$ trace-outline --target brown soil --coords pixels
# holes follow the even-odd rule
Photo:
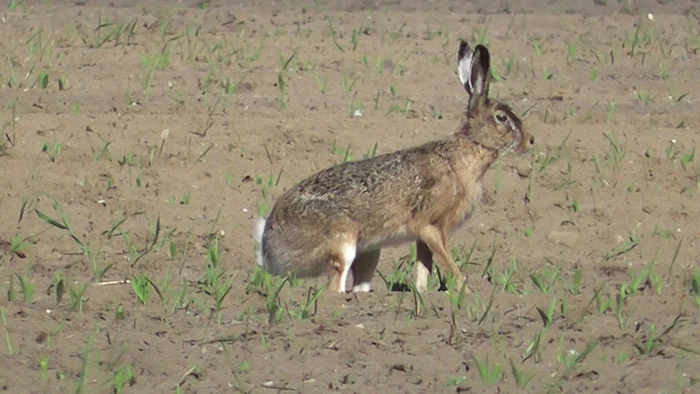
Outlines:
[[[505,1],[408,1],[270,2],[212,3],[202,8],[192,1],[133,4],[117,1],[42,2],[37,0],[2,9],[0,55],[2,146],[0,161],[0,312],[0,388],[9,392],[111,392],[127,376],[124,392],[176,392],[254,392],[520,392],[697,393],[700,376],[700,314],[690,277],[698,274],[699,167],[692,157],[698,138],[700,11],[694,1]],[[473,42],[485,37],[500,79],[494,82],[490,94],[512,105],[538,141],[532,155],[505,158],[488,172],[484,207],[450,241],[463,262],[474,244],[467,268],[475,293],[454,309],[446,292],[430,291],[419,311],[411,292],[389,291],[379,275],[370,294],[322,294],[308,319],[296,318],[310,287],[323,284],[323,278],[280,291],[281,321],[270,325],[266,289],[254,284],[253,219],[271,173],[275,181],[265,189],[270,203],[295,182],[342,159],[342,149],[349,145],[355,159],[377,144],[379,153],[415,145],[453,132],[466,101],[454,64],[459,37]],[[208,252],[216,248],[224,279],[234,284],[217,311],[206,279]],[[147,276],[157,288],[142,305],[128,279]],[[387,276],[409,248],[387,249],[378,269]],[[492,371],[498,363],[504,371],[492,383],[482,381],[476,361],[488,360]],[[559,268],[557,281],[540,291],[530,276],[550,275]],[[519,388],[510,362],[533,380]],[[545,328],[540,313],[553,305],[553,321]],[[57,303],[57,274],[63,278],[63,298]],[[351,36],[362,25],[359,43],[353,51]],[[22,280],[34,287],[34,295],[22,294]],[[649,280],[632,280],[651,266]],[[282,102],[278,83],[280,71],[285,85]],[[349,116],[360,105],[362,117]]]

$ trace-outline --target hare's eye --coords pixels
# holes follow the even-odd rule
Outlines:
[[[507,118],[505,114],[501,113],[497,113],[495,116],[498,122],[503,123],[507,121]]]

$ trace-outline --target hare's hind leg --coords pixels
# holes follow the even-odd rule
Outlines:
[[[371,289],[370,283],[379,261],[381,249],[375,249],[377,250],[365,251],[357,254],[351,268],[353,275],[353,292],[369,292]]]
[[[420,238],[428,247],[432,253],[437,258],[437,262],[441,267],[443,271],[449,272],[454,275],[460,287],[465,284],[465,292],[468,293],[472,292],[466,284],[465,278],[448,252],[446,248],[446,241],[444,233],[436,227],[432,225],[428,225],[420,230],[419,234]],[[427,286],[427,275],[425,283]],[[418,273],[422,275],[420,271]],[[416,283],[419,285],[422,283]]]
[[[355,242],[344,241],[337,250],[330,253],[328,262],[330,266],[329,279],[329,290],[335,292],[346,292],[345,286],[349,272],[355,259],[357,246]]]
[[[416,288],[419,292],[423,292],[427,290],[427,286],[428,278],[432,272],[433,268],[433,255],[430,249],[426,243],[419,240],[416,244],[418,264],[416,266],[416,283],[415,281]]]

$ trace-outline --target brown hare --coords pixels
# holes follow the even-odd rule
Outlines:
[[[473,51],[465,41],[460,41],[458,53],[458,76],[469,97],[463,119],[457,131],[451,136],[415,147],[381,155],[368,159],[344,163],[321,171],[299,183],[284,193],[275,204],[267,219],[257,218],[255,235],[257,263],[273,274],[284,275],[291,272],[300,277],[328,275],[330,291],[345,292],[348,273],[352,271],[354,292],[368,291],[379,260],[381,248],[416,241],[418,261],[415,285],[419,291],[426,291],[428,276],[432,271],[434,255],[442,271],[454,274],[460,285],[466,284],[465,277],[453,260],[446,243],[449,235],[470,217],[480,204],[483,174],[499,156],[509,152],[525,153],[534,143],[534,137],[524,131],[520,120],[506,104],[488,98],[490,78],[490,54],[486,47],[478,45]]]

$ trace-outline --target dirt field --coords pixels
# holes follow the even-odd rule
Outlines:
[[[506,1],[340,1],[222,5],[228,2],[157,2],[146,6],[90,0],[62,4],[54,1],[6,1],[0,13],[1,144],[0,149],[0,388],[8,392],[327,392],[521,392],[700,393],[700,269],[698,265],[700,168],[694,158],[700,128],[700,8],[691,1]],[[537,140],[532,154],[504,157],[487,174],[484,206],[449,240],[476,293],[463,299],[438,289],[436,274],[430,292],[421,298],[409,291],[389,291],[393,280],[403,285],[412,250],[407,246],[385,250],[370,294],[345,295],[323,292],[312,298],[325,281],[276,278],[255,269],[252,235],[254,217],[270,208],[285,188],[333,163],[420,144],[453,133],[467,98],[455,71],[458,37],[487,45],[492,54],[492,95],[511,105]]]

